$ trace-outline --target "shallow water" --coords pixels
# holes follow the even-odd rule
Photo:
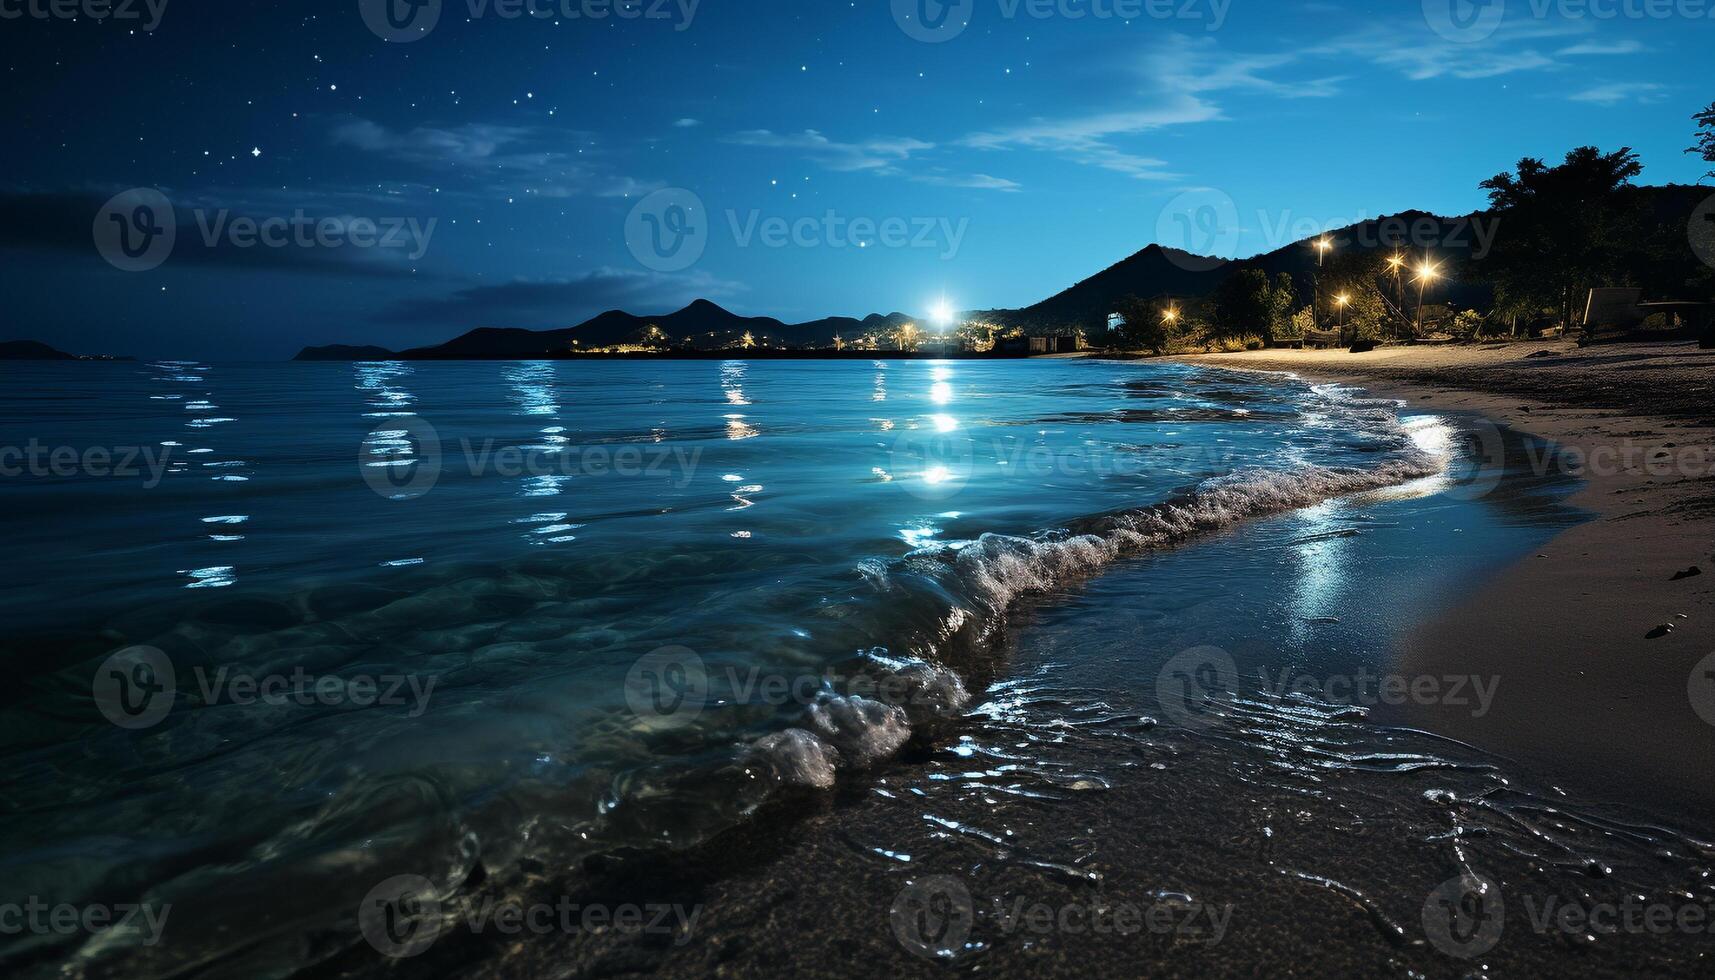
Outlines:
[[[350,953],[364,894],[392,874],[421,875],[442,898],[481,887],[519,893],[596,852],[696,845],[786,795],[883,777],[945,801],[954,825],[1013,800],[1037,807],[1141,785],[1131,770],[1163,761],[1158,725],[1199,752],[1198,808],[1278,808],[1302,779],[1340,813],[1360,799],[1422,800],[1417,772],[1468,770],[1380,724],[1409,713],[1409,703],[1352,713],[1329,681],[1387,669],[1390,641],[1450,590],[1467,587],[1578,518],[1558,502],[1571,487],[1507,470],[1519,437],[1295,382],[1158,364],[912,362],[9,365],[0,446],[145,447],[135,477],[52,471],[4,480],[19,561],[9,565],[4,792],[8,890],[67,903],[150,901],[176,910],[162,938],[34,936],[4,954],[33,968],[166,976],[209,965],[237,974],[280,973]],[[1459,800],[1489,792],[1495,766],[1480,760],[1451,790]],[[1217,776],[1257,767],[1254,797]]]

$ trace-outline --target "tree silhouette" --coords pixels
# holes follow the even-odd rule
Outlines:
[[[1622,191],[1643,168],[1629,146],[1607,155],[1593,146],[1571,150],[1561,165],[1550,167],[1537,158],[1520,159],[1516,173],[1503,173],[1482,183],[1499,222],[1495,246],[1476,268],[1508,301],[1557,310],[1561,324],[1570,326],[1581,299],[1591,286],[1626,283],[1631,277],[1625,259],[1642,230],[1635,202]]]
[[[1118,312],[1125,321],[1120,333],[1127,347],[1133,349],[1146,349],[1158,354],[1165,349],[1170,339],[1163,306],[1145,301],[1135,296],[1127,296],[1118,303]]]
[[[1709,107],[1692,117],[1698,122],[1697,143],[1686,152],[1700,155],[1704,160],[1715,164],[1715,101]],[[1711,170],[1705,177],[1715,177],[1715,170]]]
[[[1227,338],[1252,333],[1259,334],[1265,342],[1271,342],[1276,334],[1287,332],[1296,292],[1290,275],[1282,272],[1272,284],[1263,269],[1250,268],[1241,270],[1228,277],[1217,288],[1212,298],[1212,321],[1216,333]]]

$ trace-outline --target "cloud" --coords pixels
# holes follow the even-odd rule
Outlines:
[[[432,219],[417,219],[414,227],[401,227],[392,239],[398,247],[359,247],[345,238],[355,220],[379,222],[383,216],[322,211],[301,200],[291,209],[257,210],[207,194],[192,195],[166,191],[173,208],[175,231],[174,247],[165,263],[172,268],[199,267],[350,278],[433,280],[441,277],[419,271],[411,254],[432,246],[435,224]],[[92,231],[97,216],[109,199],[123,188],[113,187],[100,190],[68,190],[58,191],[0,190],[0,250],[70,254],[101,262]],[[273,235],[278,245],[267,245],[252,231],[236,239],[232,223],[240,218],[289,220],[301,212],[310,223],[300,235],[284,225]],[[388,232],[365,228],[363,236],[378,239]]]
[[[1284,80],[1267,74],[1301,60],[1299,54],[1235,55],[1222,52],[1214,40],[1169,35],[1140,64],[1135,82],[1142,107],[1128,107],[1074,116],[1041,116],[1014,125],[970,133],[954,143],[960,148],[984,150],[1031,149],[1055,153],[1076,162],[1143,180],[1180,180],[1165,160],[1118,145],[1118,141],[1171,127],[1224,119],[1221,108],[1209,98],[1219,92],[1246,91],[1284,99],[1325,98],[1337,95],[1344,76]],[[728,137],[728,143],[799,150],[833,170],[903,174],[903,164],[917,154],[936,149],[936,144],[908,138],[875,139],[859,143],[839,143],[812,129],[799,134],[778,134],[768,130],[753,130]],[[958,176],[938,172],[908,175],[920,183],[1004,191],[1021,190],[1019,183],[980,172]]]
[[[504,283],[467,286],[445,296],[404,300],[374,317],[376,322],[393,324],[515,327],[530,329],[553,329],[575,325],[609,309],[654,307],[674,310],[698,298],[729,296],[744,290],[741,284],[719,280],[702,272],[669,276],[644,271],[603,267],[575,277],[544,280],[520,279]]]
[[[1660,101],[1665,86],[1651,82],[1624,82],[1599,85],[1582,90],[1567,97],[1571,100],[1606,106],[1610,106],[1629,101],[1634,101],[1642,103]]]
[[[979,173],[968,175],[920,174],[913,175],[912,180],[922,183],[947,187],[1015,192],[1022,189],[1022,185],[1010,179],[996,177],[986,174]]]
[[[1012,128],[971,134],[962,141],[965,146],[982,149],[1028,148],[1055,152],[1081,163],[1142,179],[1159,180],[1176,179],[1177,175],[1166,172],[1166,161],[1124,151],[1111,144],[1111,138],[1145,133],[1171,126],[1221,119],[1220,109],[1196,97],[1179,95],[1151,108],[1106,113],[1072,118],[1038,119]]]
[[[347,146],[427,166],[516,165],[529,158],[507,157],[500,152],[507,146],[525,140],[529,131],[523,128],[473,124],[452,128],[419,127],[406,131],[395,131],[367,119],[354,118],[335,124],[329,137],[335,146]]]
[[[1328,98],[1339,94],[1339,85],[1345,76],[1288,80],[1266,77],[1263,73],[1291,66],[1302,59],[1302,55],[1293,51],[1271,54],[1236,54],[1223,52],[1212,38],[1197,39],[1179,35],[1169,35],[1171,39],[1144,58],[1144,76],[1153,87],[1190,94],[1245,91],[1281,98]]]
[[[1421,17],[1399,22],[1379,24],[1307,49],[1306,54],[1329,58],[1354,57],[1401,72],[1409,79],[1423,81],[1447,77],[1474,80],[1563,67],[1563,63],[1531,46],[1531,42],[1560,43],[1563,39],[1588,35],[1590,27],[1580,23],[1506,19],[1492,36],[1455,40],[1438,36]],[[1582,43],[1559,48],[1556,54],[1572,54]]]
[[[336,123],[328,136],[335,146],[348,147],[449,176],[463,175],[492,192],[557,198],[578,196],[629,197],[660,189],[664,183],[615,174],[601,168],[586,155],[567,150],[565,141],[578,139],[580,134],[526,127],[473,123],[452,127],[422,126],[399,131],[363,118],[348,117]]]
[[[830,170],[838,172],[874,171],[880,173],[897,173],[897,165],[909,159],[912,154],[933,149],[934,144],[910,138],[894,137],[873,138],[859,143],[844,143],[832,140],[815,130],[807,130],[797,134],[777,134],[764,128],[738,133],[728,137],[725,142],[746,146],[796,150],[817,161]]]
[[[1625,40],[1606,42],[1591,40],[1563,48],[1555,53],[1559,56],[1605,56],[1635,54],[1644,51],[1643,43],[1635,40]]]
[[[1170,35],[1142,59],[1138,69],[1137,98],[1148,102],[1143,108],[1126,108],[1070,117],[1041,117],[1013,127],[971,133],[961,141],[963,146],[988,150],[1022,148],[1052,152],[1075,162],[1145,180],[1179,180],[1165,160],[1118,145],[1121,139],[1149,134],[1167,128],[1227,119],[1215,96],[1225,92],[1246,92],[1284,99],[1323,98],[1337,95],[1343,75],[1306,79],[1285,79],[1268,75],[1301,61],[1300,53],[1264,54],[1233,54],[1222,51],[1214,39]]]
[[[676,120],[673,124],[675,128],[687,129],[701,126],[702,124],[699,120],[687,117]]]
[[[906,169],[913,155],[936,149],[935,144],[911,138],[891,137],[876,138],[857,143],[843,143],[832,140],[815,130],[807,130],[799,134],[778,134],[768,130],[752,130],[731,135],[725,141],[737,145],[790,150],[800,152],[834,172],[865,172],[889,176],[904,175],[917,182],[942,186],[985,190],[1016,191],[1022,186],[1011,180],[980,173],[964,175],[918,172]]]

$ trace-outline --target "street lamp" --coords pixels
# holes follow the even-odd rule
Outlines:
[[[1333,241],[1326,235],[1314,242],[1318,257],[1318,270],[1322,270],[1326,255],[1333,247]],[[1320,329],[1319,288],[1319,273],[1313,277],[1313,320],[1317,329]]]
[[[1417,271],[1417,283],[1419,287],[1419,293],[1414,330],[1414,340],[1416,335],[1421,334],[1421,317],[1426,286],[1440,276],[1436,266],[1430,262],[1427,257]]]
[[[1341,293],[1334,299],[1340,311],[1339,324],[1339,330],[1342,344],[1344,342],[1344,334],[1345,312],[1347,306],[1350,301],[1350,296],[1346,293]]]
[[[1405,258],[1397,252],[1387,260],[1390,272],[1395,280],[1396,290],[1395,316],[1389,319],[1395,324],[1394,335],[1397,340],[1397,322],[1403,318],[1403,289],[1401,276],[1405,262]]]

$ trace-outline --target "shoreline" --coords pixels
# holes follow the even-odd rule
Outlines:
[[[1708,812],[1715,788],[1703,775],[1715,749],[1715,712],[1707,724],[1693,705],[1694,669],[1715,647],[1715,458],[1707,374],[1715,359],[1692,344],[1583,347],[1557,342],[1477,348],[1399,348],[1352,355],[1344,351],[1271,351],[1179,356],[1180,363],[1259,372],[1289,372],[1311,381],[1349,384],[1420,409],[1467,411],[1574,450],[1590,463],[1573,471],[1585,483],[1567,502],[1594,515],[1451,604],[1402,640],[1397,662],[1409,674],[1493,675],[1501,682],[1492,712],[1481,718],[1448,706],[1417,709],[1402,720],[1525,762],[1543,776],[1624,800],[1664,804],[1676,813]],[[1699,463],[1648,464],[1652,452]],[[1675,579],[1694,566],[1703,574]]]

